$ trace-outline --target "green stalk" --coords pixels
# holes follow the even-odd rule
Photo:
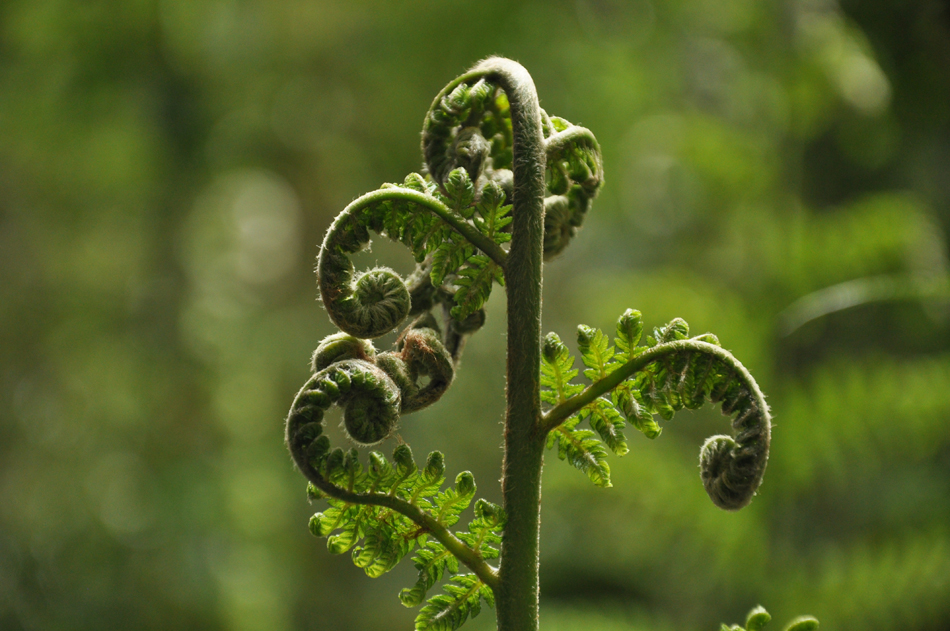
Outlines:
[[[539,430],[541,416],[540,395],[540,338],[543,224],[544,172],[546,161],[539,103],[533,80],[521,65],[510,60],[489,58],[477,65],[472,72],[481,74],[503,86],[510,102],[514,142],[514,181],[512,239],[507,261],[506,284],[508,311],[507,365],[507,400],[502,488],[504,507],[508,518],[502,543],[498,585],[495,590],[498,626],[499,631],[534,631],[538,630],[540,490],[544,436]]]

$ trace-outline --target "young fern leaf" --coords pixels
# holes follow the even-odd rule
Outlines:
[[[504,205],[505,194],[501,187],[495,182],[488,182],[482,190],[481,197],[476,207],[476,213],[472,218],[474,225],[479,231],[499,244],[508,243],[511,238],[511,233],[502,230],[511,223],[513,219],[510,214],[511,205]]]
[[[455,283],[457,287],[455,294],[456,306],[451,309],[451,316],[457,320],[462,320],[483,307],[490,295],[493,283],[505,284],[502,272],[498,265],[483,255],[475,255],[468,260],[464,266],[459,269]]]
[[[474,574],[455,575],[444,588],[446,593],[432,597],[420,611],[415,621],[415,631],[455,631],[469,618],[475,618],[481,611],[481,602],[483,598],[490,607],[494,607],[494,595],[491,589]]]
[[[587,475],[591,482],[598,486],[606,488],[611,487],[609,466],[606,461],[607,453],[602,442],[594,437],[594,432],[587,430],[580,430],[575,427],[581,420],[579,416],[573,416],[548,434],[546,447],[549,449],[556,446],[559,459],[566,460],[569,464]]]
[[[577,376],[578,370],[573,368],[574,358],[566,347],[555,333],[550,333],[545,337],[543,345],[540,382],[542,387],[541,401],[555,405],[564,402],[584,390],[583,385],[570,383],[572,379]]]
[[[454,525],[459,519],[460,513],[468,507],[472,500],[476,491],[476,486],[471,472],[462,472],[457,476],[454,487],[449,488],[431,498],[432,512],[437,522],[446,527]]]
[[[617,344],[620,354],[607,345],[605,336],[599,331],[583,326],[579,327],[579,346],[588,369],[584,374],[595,382],[581,393],[560,401],[545,415],[544,428],[550,432],[549,444],[556,440],[563,450],[563,439],[578,432],[575,428],[577,415],[588,418],[609,444],[618,426],[603,412],[604,418],[597,417],[589,410],[619,410],[639,429],[652,438],[660,433],[652,416],[658,414],[667,420],[683,408],[695,409],[707,402],[720,403],[723,414],[733,417],[734,436],[713,436],[704,443],[700,454],[701,476],[707,493],[716,505],[727,510],[737,510],[750,502],[762,479],[767,461],[770,436],[770,416],[762,394],[751,375],[731,354],[721,348],[717,338],[710,334],[689,338],[689,328],[686,322],[678,318],[652,332],[647,347],[636,346],[642,331],[639,312],[628,310],[619,319]],[[546,354],[541,367],[550,361]],[[603,396],[611,393],[609,401]]]
[[[450,237],[441,243],[434,251],[430,276],[432,284],[437,287],[441,285],[447,276],[454,273],[474,255],[474,248],[466,241],[460,237]]]
[[[623,419],[614,402],[604,397],[600,397],[591,404],[583,408],[579,414],[582,420],[587,420],[592,429],[598,434],[609,449],[619,456],[626,455],[629,451],[625,436],[622,431],[625,424]]]
[[[583,363],[589,368],[583,372],[587,378],[594,381],[605,377],[621,364],[612,360],[617,350],[610,345],[608,337],[600,330],[579,324],[577,336],[578,347]]]
[[[416,607],[424,601],[428,591],[436,583],[441,580],[446,572],[453,574],[457,573],[459,569],[458,559],[442,545],[435,541],[427,540],[424,546],[420,548],[413,558],[413,564],[419,572],[418,580],[413,587],[404,589],[400,592],[399,599],[405,607]]]
[[[457,536],[474,550],[482,559],[494,559],[499,557],[499,551],[497,545],[501,543],[501,536],[506,523],[506,515],[501,507],[484,499],[480,499],[475,503],[474,510],[476,517],[468,526],[469,531],[460,533]]]
[[[448,177],[443,182],[443,186],[446,192],[445,200],[452,209],[468,220],[474,212],[473,204],[475,199],[475,186],[466,169],[458,168],[449,173]]]
[[[377,577],[393,568],[412,549],[419,534],[419,527],[406,517],[386,507],[353,503],[329,497],[329,510],[313,515],[310,524],[311,533],[319,537],[327,537],[328,550],[334,554],[341,554],[352,549],[353,562],[371,577]],[[408,446],[400,445],[394,452],[395,467],[377,452],[370,453],[370,467],[364,471],[358,460],[357,452],[353,448],[340,459],[337,450],[326,455],[325,470],[328,478],[351,492],[364,494],[384,492],[392,496],[409,494],[414,491],[418,480],[426,484],[418,474]],[[353,547],[362,539],[363,547]],[[339,534],[330,534],[339,529]]]
[[[502,269],[507,255],[495,240],[481,233],[470,221],[474,213],[475,186],[464,170],[458,170],[449,176],[451,195],[443,195],[432,182],[417,174],[410,174],[402,185],[384,185],[381,189],[357,198],[341,212],[328,230],[318,258],[317,274],[321,297],[331,319],[342,330],[356,337],[373,338],[381,336],[400,324],[411,311],[410,289],[402,278],[390,269],[382,267],[357,274],[348,256],[368,247],[372,231],[407,245],[420,266],[430,254],[437,260],[436,277],[437,288],[446,275],[452,274],[479,250]]]
[[[452,573],[458,572],[459,558],[441,542],[429,538],[433,528],[447,528],[458,521],[460,513],[470,504],[476,488],[471,472],[464,472],[457,477],[455,486],[439,492],[444,476],[443,457],[438,451],[430,454],[424,469],[418,470],[408,445],[400,445],[394,450],[392,463],[378,452],[371,452],[369,466],[365,469],[359,464],[357,451],[325,450],[315,456],[314,466],[327,480],[343,489],[354,501],[328,496],[329,509],[310,518],[310,531],[317,537],[327,537],[328,550],[335,555],[351,551],[353,563],[374,578],[388,572],[419,543],[421,548],[414,561],[421,577],[415,586],[399,596],[408,607],[422,603],[426,591],[441,578],[446,568]],[[457,541],[470,556],[481,561],[497,557],[497,550],[492,546],[500,541],[499,533],[504,526],[504,516],[500,508],[481,499],[476,505],[476,520],[470,524],[471,532],[459,533]],[[397,498],[416,508],[431,521],[422,523],[389,506],[370,502],[374,498]]]
[[[611,487],[609,466],[606,461],[607,454],[602,443],[594,437],[594,432],[575,428],[583,418],[593,419],[590,424],[604,437],[610,447],[626,454],[626,444],[621,434],[614,433],[613,419],[607,420],[603,412],[597,407],[603,404],[595,402],[571,417],[548,435],[546,445],[548,449],[557,447],[558,457],[586,474],[596,486]],[[570,383],[579,371],[573,368],[574,358],[556,334],[550,332],[545,338],[542,350],[541,379],[541,401],[556,405],[565,402],[584,390],[583,385]]]
[[[608,338],[601,330],[581,325],[578,328],[578,347],[581,353],[583,363],[589,368],[584,371],[585,376],[592,381],[604,378],[622,364],[613,360],[617,350],[609,342]],[[600,397],[580,411],[581,418],[587,420],[592,428],[596,431],[611,450],[619,456],[625,455],[629,450],[622,430],[625,425],[624,421],[613,400]]]

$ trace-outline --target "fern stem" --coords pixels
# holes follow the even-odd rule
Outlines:
[[[509,100],[513,132],[513,169],[514,179],[512,237],[506,273],[506,289],[508,301],[507,376],[507,400],[502,488],[505,510],[508,518],[502,543],[498,585],[495,591],[499,631],[534,631],[538,630],[540,487],[544,439],[538,428],[541,416],[540,397],[540,338],[542,256],[546,158],[540,108],[533,80],[520,64],[507,59],[489,58],[476,65],[465,77],[482,76],[501,86]]]

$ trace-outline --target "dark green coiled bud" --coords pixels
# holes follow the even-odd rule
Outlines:
[[[588,351],[596,333],[595,329],[586,325],[578,325],[577,332],[577,338],[578,348],[581,353],[585,353]]]
[[[544,223],[543,254],[545,261],[553,258],[559,254],[568,246],[576,231],[575,227],[571,224],[572,212],[569,199],[561,194],[544,198]]]
[[[473,476],[471,472],[466,471],[459,473],[455,481],[455,489],[459,496],[472,496],[476,491],[476,485]]]
[[[767,456],[763,456],[762,449],[767,454],[767,443],[752,440],[740,447],[731,437],[720,435],[708,438],[702,447],[700,457],[701,477],[704,487],[713,503],[725,510],[739,510],[750,503],[761,481]]]
[[[428,480],[435,480],[443,477],[445,468],[444,461],[444,457],[442,453],[438,451],[434,451],[428,454],[424,475]]]
[[[325,410],[335,402],[343,408],[343,426],[346,434],[359,445],[372,445],[384,439],[395,431],[400,416],[401,392],[386,374],[370,362],[357,359],[340,359],[311,377],[295,398],[286,423],[286,443],[299,469],[310,471],[332,481],[335,475],[345,474],[348,469],[356,465],[355,452],[351,451],[345,464],[343,451],[337,450],[330,451],[329,439],[323,434],[322,422]],[[349,340],[334,340],[346,344]]]
[[[430,328],[417,328],[406,331],[402,340],[401,351],[382,353],[377,357],[377,364],[392,380],[402,392],[402,413],[406,414],[425,408],[439,399],[449,387],[454,377],[454,365],[451,357],[439,338],[438,332]],[[422,377],[429,377],[428,383],[419,388],[418,381]]]
[[[417,466],[414,461],[410,447],[406,444],[400,444],[393,450],[393,460],[397,470],[402,475],[407,475],[413,473],[417,470]]]
[[[504,511],[501,506],[488,501],[484,499],[478,499],[474,506],[474,510],[476,517],[483,519],[494,527],[502,525],[506,522],[506,516]]]
[[[370,242],[368,227],[362,223],[366,218],[357,207],[342,212],[328,230],[318,258],[317,275],[321,298],[331,320],[343,331],[353,336],[365,339],[379,337],[391,331],[405,319],[410,311],[411,301],[408,289],[400,276],[389,268],[377,268],[357,275],[347,255],[362,251]]]
[[[454,332],[464,335],[468,335],[477,331],[484,326],[486,319],[486,311],[482,308],[470,314],[461,320],[451,319],[449,325]]]
[[[459,131],[453,144],[451,150],[454,155],[454,164],[463,169],[473,181],[478,179],[490,155],[492,145],[482,136],[481,131],[478,127],[466,127]],[[450,173],[444,184],[448,192],[453,196],[449,188],[449,184],[452,174]]]
[[[370,341],[354,337],[346,333],[341,332],[328,336],[322,340],[312,355],[312,369],[314,373],[321,371],[335,362],[348,359],[357,359],[371,362],[376,353],[374,346]]]
[[[545,360],[550,364],[554,364],[557,358],[563,353],[569,352],[567,348],[556,333],[551,332],[546,335],[543,342],[542,353]]]
[[[401,392],[382,370],[365,362],[360,362],[359,370],[353,372],[350,393],[338,403],[344,407],[343,426],[348,436],[358,444],[368,446],[382,441],[394,432],[399,420],[401,404]]]
[[[632,309],[627,309],[620,317],[618,321],[617,328],[618,337],[624,344],[627,351],[631,350],[638,345],[643,331],[642,315],[639,311]]]

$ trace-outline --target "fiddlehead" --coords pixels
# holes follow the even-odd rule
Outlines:
[[[592,133],[585,128],[573,125],[560,117],[546,118],[545,131],[545,144],[547,159],[546,181],[550,194],[545,200],[545,212],[544,254],[546,259],[557,255],[566,248],[577,229],[581,226],[593,200],[597,195],[603,183],[603,168],[600,147]]]
[[[407,328],[398,344],[398,351],[380,354],[377,358],[377,363],[393,380],[399,384],[403,394],[401,411],[405,414],[422,409],[438,400],[450,385],[454,377],[454,365],[451,356],[442,343],[437,331],[433,328],[421,325],[416,328]],[[420,388],[417,383],[420,377],[428,377],[428,383]]]
[[[386,373],[368,361],[357,359],[349,359],[335,362],[312,376],[296,396],[287,424],[287,440],[292,454],[302,449],[309,449],[312,444],[304,444],[322,435],[322,423],[325,412],[332,404],[337,404],[344,409],[343,426],[348,436],[359,445],[371,445],[380,442],[394,431],[398,422],[401,403],[401,392]]]
[[[513,135],[510,107],[506,94],[491,78],[489,71],[473,70],[450,84],[436,97],[426,117],[422,138],[422,148],[427,170],[434,180],[442,186],[451,169],[464,168],[479,187],[494,181],[510,198],[512,190],[512,157]],[[603,170],[600,146],[590,131],[558,117],[550,117],[542,111],[542,127],[546,157],[545,174],[546,178],[544,240],[544,257],[550,258],[562,252],[581,225],[593,199],[598,193],[603,182]]]
[[[448,530],[474,498],[475,486],[470,473],[459,474],[454,487],[442,492],[444,465],[441,453],[433,452],[420,472],[407,445],[396,447],[391,464],[383,455],[372,451],[367,470],[360,464],[357,450],[331,449],[329,438],[324,433],[324,414],[334,403],[344,408],[344,431],[356,444],[367,445],[381,441],[394,431],[401,414],[423,407],[440,396],[454,375],[451,359],[438,340],[438,334],[423,321],[406,331],[398,351],[377,354],[368,341],[338,333],[325,339],[314,354],[313,363],[317,371],[297,394],[286,422],[286,442],[296,465],[311,482],[310,495],[328,499],[332,509],[314,516],[310,529],[315,535],[328,537],[328,549],[335,554],[353,550],[353,562],[373,578],[390,570],[417,545],[442,556],[437,578],[413,589],[421,598],[446,569],[457,573],[459,560],[474,572],[454,578],[471,583],[476,600],[489,598],[498,576],[485,560],[497,557],[490,544],[497,543],[504,525],[503,510],[493,505],[487,511],[497,517],[491,523],[471,522],[469,532],[454,534]],[[415,380],[422,375],[429,376],[429,384],[420,388]],[[469,597],[465,611],[473,609]],[[455,564],[446,566],[448,556]]]
[[[473,185],[463,170],[450,179],[449,196],[442,195],[432,183],[413,173],[401,185],[387,185],[352,202],[335,220],[328,231],[318,257],[317,276],[322,300],[332,321],[346,333],[365,339],[378,337],[394,329],[410,314],[425,310],[425,302],[454,300],[458,305],[452,316],[461,320],[481,308],[487,298],[493,280],[502,281],[506,252],[499,246],[511,237],[500,230],[507,223],[501,194],[493,188],[476,199]],[[408,283],[390,269],[383,267],[356,274],[349,256],[369,247],[371,231],[391,238],[409,247],[419,265]],[[465,268],[488,269],[487,286],[482,282],[474,296],[469,291],[459,295],[451,282],[466,276]],[[460,287],[471,285],[458,281]],[[423,303],[414,306],[414,299]]]
[[[618,321],[616,348],[601,331],[582,325],[578,328],[578,344],[591,386],[570,383],[576,374],[573,357],[553,332],[545,340],[542,368],[543,399],[554,406],[544,417],[543,428],[549,432],[549,446],[558,445],[559,455],[583,471],[598,485],[610,486],[605,450],[593,433],[618,455],[628,452],[622,430],[627,420],[648,437],[655,438],[661,431],[654,419],[655,413],[668,421],[680,408],[699,409],[705,402],[720,403],[723,414],[733,417],[734,436],[713,436],[704,443],[700,454],[701,477],[708,495],[719,508],[736,511],[749,503],[761,482],[768,459],[770,435],[770,415],[763,396],[751,374],[709,334],[688,338],[688,324],[678,318],[653,333],[646,346],[639,346],[642,328],[640,313],[629,309]],[[575,429],[582,420],[587,420],[593,431]]]

